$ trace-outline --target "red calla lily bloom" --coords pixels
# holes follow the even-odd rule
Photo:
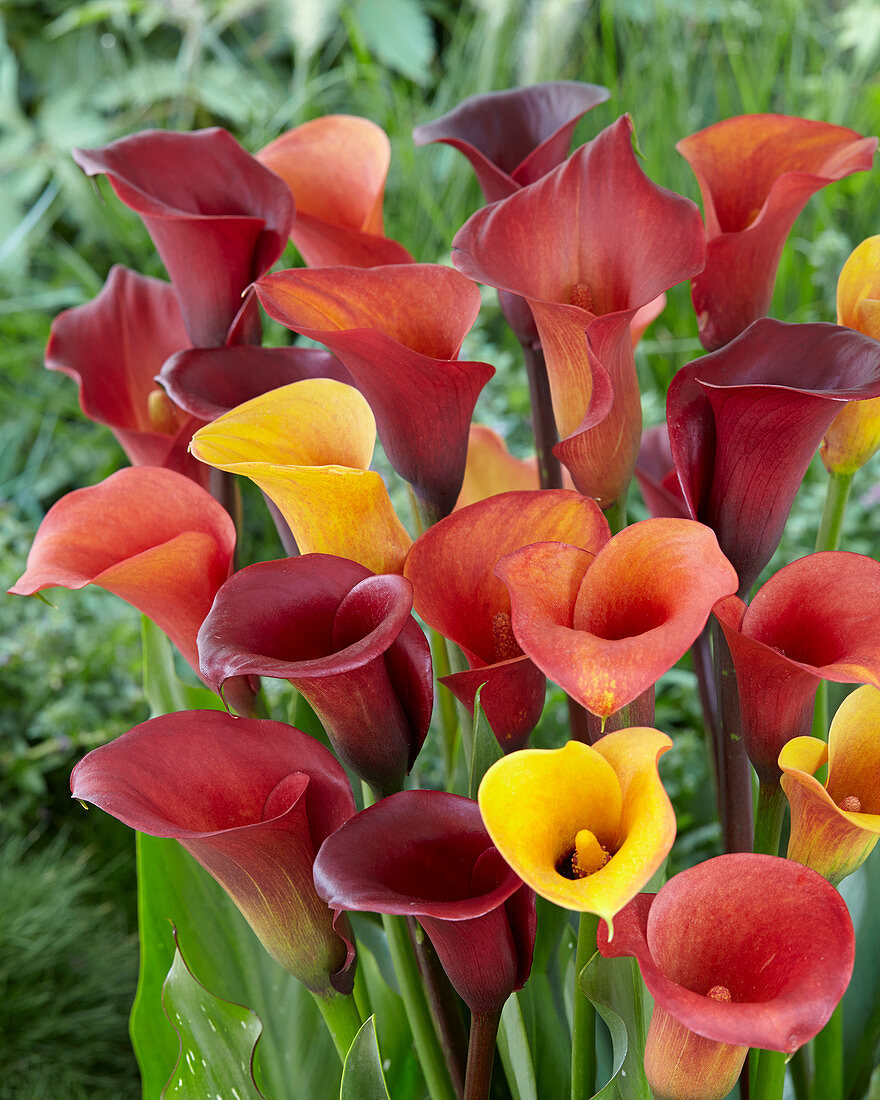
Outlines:
[[[479,312],[480,298],[477,286],[448,267],[426,264],[409,264],[367,269],[331,268],[310,271],[290,270],[268,275],[256,283],[257,296],[269,315],[295,331],[326,345],[346,365],[374,412],[379,436],[391,464],[441,516],[451,512],[461,486],[467,454],[468,430],[476,399],[495,369],[485,363],[457,361],[461,344]]]
[[[692,300],[698,318],[700,339],[708,350],[715,350],[730,341],[769,310],[780,255],[791,227],[809,197],[823,187],[854,172],[870,169],[878,142],[843,127],[784,115],[758,114],[728,118],[678,142],[676,146],[696,175],[703,201],[708,247],[705,269],[692,279]]]
[[[498,1012],[510,994],[523,986],[530,973],[536,926],[534,896],[496,851],[483,824],[477,803],[461,796],[432,790],[415,790],[396,793],[357,814],[325,841],[314,864],[316,892],[335,910],[365,911],[416,917],[427,933],[451,982],[473,1013],[487,1016]]]
[[[613,941],[608,941],[606,925],[599,925],[598,948],[604,957],[634,956],[655,1003],[645,1049],[645,1071],[654,1095],[662,1100],[720,1100],[733,1088],[749,1046],[792,1053],[815,1036],[828,1020],[848,985],[854,963],[855,937],[846,905],[834,889],[815,872],[772,855],[730,854],[710,859],[673,877],[657,894],[639,894],[615,919]]]
[[[289,679],[309,701],[321,719],[340,759],[379,793],[399,790],[421,747],[430,722],[433,700],[432,668],[428,643],[412,615],[412,590],[408,581],[397,575],[377,575],[350,560],[322,554],[308,554],[301,557],[257,564],[240,570],[221,588],[197,638],[203,676],[217,691],[234,675],[261,675]]]
[[[323,841],[356,812],[347,775],[328,750],[306,734],[280,722],[234,718],[221,711],[189,711],[153,718],[89,753],[72,771],[72,797],[95,804],[127,825],[151,836],[176,838],[229,894],[269,953],[317,995],[351,991],[354,974],[354,951],[346,921],[333,917],[315,892],[311,871],[316,851]]]
[[[242,292],[276,261],[283,250],[294,214],[293,198],[286,184],[242,149],[227,131],[216,128],[187,133],[147,131],[119,139],[99,149],[72,149],[73,160],[89,175],[106,174],[119,199],[140,215],[165,265],[178,296],[190,342],[199,348],[242,342],[259,343],[260,316],[252,299],[242,305]]]
[[[361,267],[412,262],[412,257],[403,246],[383,235],[383,193],[391,156],[390,142],[383,130],[369,119],[347,115],[327,115],[308,122],[280,136],[256,154],[259,161],[285,181],[294,196],[297,212],[289,235],[310,267],[345,265]]]
[[[786,741],[810,732],[815,692],[821,679],[845,683],[871,683],[880,688],[880,562],[847,551],[810,554],[780,569],[759,589],[748,608],[737,596],[721,601],[714,610],[724,631],[736,669],[746,750],[762,781],[775,784],[779,779],[778,757]]]
[[[412,582],[414,609],[428,624],[461,646],[471,670],[452,674],[440,680],[473,712],[476,691],[484,683],[480,704],[501,745],[508,750],[521,747],[541,717],[545,691],[544,675],[516,643],[511,626],[511,599],[505,586],[495,575],[496,564],[507,554],[535,541],[572,542],[594,555],[610,538],[609,526],[594,501],[567,490],[505,492],[460,510],[436,524],[416,541],[407,558],[403,574]]]
[[[553,450],[571,472],[575,487],[607,507],[620,497],[633,473],[641,432],[641,411],[630,326],[638,311],[671,286],[703,268],[705,244],[699,214],[693,203],[652,183],[641,171],[632,147],[630,117],[624,116],[541,180],[474,214],[453,240],[453,263],[469,277],[525,298],[534,317],[546,361],[556,425],[562,441]]]
[[[521,647],[536,665],[590,712],[605,719],[640,696],[687,651],[702,630],[716,601],[737,591],[737,577],[709,529],[690,520],[661,518],[642,521],[623,530],[595,554],[574,546],[547,542],[525,547],[502,559],[495,570],[510,591],[513,634]]]
[[[89,419],[109,426],[133,465],[167,466],[207,486],[208,471],[187,453],[188,442],[199,424],[169,401],[153,379],[167,357],[190,344],[172,285],[140,275],[118,265],[113,267],[101,292],[92,302],[61,312],[53,321],[45,359],[46,368],[64,372],[78,382],[81,408]]]
[[[148,615],[168,636],[195,670],[199,671],[196,635],[218,589],[230,574],[235,543],[235,526],[226,511],[207,491],[179,473],[156,467],[127,467],[97,485],[73,491],[54,504],[39,527],[28,558],[26,570],[9,592],[28,596],[54,585],[76,590],[91,582],[115,594]]]
[[[672,452],[690,514],[714,529],[723,550],[738,571],[742,594],[746,595],[778,545],[792,501],[826,429],[845,402],[880,396],[880,343],[844,327],[826,324],[789,324],[762,318],[727,346],[682,368],[674,377],[667,396],[667,418]]]

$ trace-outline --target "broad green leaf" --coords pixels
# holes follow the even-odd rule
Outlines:
[[[612,1044],[612,1070],[610,1079],[596,1094],[595,1100],[651,1100],[652,1096],[644,1074],[643,1055],[650,1009],[646,1014],[645,1000],[650,1000],[643,986],[636,962],[630,958],[604,958],[597,952],[579,974],[579,987],[595,1006],[608,1028]]]
[[[535,1077],[544,1096],[562,1096],[568,1091],[571,1069],[571,1034],[565,1006],[565,994],[556,960],[564,932],[570,928],[568,912],[540,897],[536,897],[537,929],[531,976],[518,996],[525,1023],[534,1066]]]
[[[876,903],[880,895],[880,846],[877,846],[859,871],[841,882],[840,892],[847,904],[856,931],[856,955],[853,976],[843,999],[845,1096],[859,1098],[865,1094],[877,1059],[880,1046],[880,986],[876,980],[880,969],[880,906]]]
[[[367,51],[381,62],[419,84],[425,83],[428,77],[428,67],[434,56],[434,41],[431,21],[419,0],[355,0],[350,9],[350,15]]]
[[[340,1091],[340,1100],[390,1100],[383,1073],[380,1054],[375,1029],[375,1016],[371,1016],[361,1027],[354,1039],[345,1060]]]
[[[478,789],[484,775],[492,765],[503,756],[503,752],[486,718],[481,705],[481,695],[483,684],[476,692],[475,700],[472,747],[469,774],[469,797],[476,800]]]
[[[498,1034],[497,1048],[507,1079],[514,1100],[537,1100],[538,1096],[533,1065],[524,1020],[517,993],[513,993],[507,1000],[502,1011]]]
[[[230,1095],[242,1100],[258,1100],[264,1096],[255,1085],[251,1068],[255,1046],[262,1030],[261,1022],[249,1009],[218,999],[199,982],[189,969],[177,944],[172,964],[162,988],[162,1004],[168,1018],[180,1038],[179,1059],[162,1094],[162,1099],[201,1100],[205,1097]]]

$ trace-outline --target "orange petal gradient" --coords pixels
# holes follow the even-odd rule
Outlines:
[[[230,411],[195,433],[190,450],[200,460],[219,469],[249,477],[271,498],[287,521],[302,553],[328,553],[355,561],[378,573],[400,573],[411,541],[395,513],[380,475],[368,469],[375,443],[375,422],[366,401],[357,390],[331,379],[310,379],[273,390]]]
[[[656,768],[659,757],[673,745],[670,738],[656,729],[637,727],[608,734],[591,747],[573,740],[559,750],[523,750],[505,757],[490,768],[480,786],[478,798],[483,819],[492,841],[515,872],[540,895],[564,908],[597,914],[611,925],[614,915],[644,887],[670,851],[676,832],[675,815]],[[581,879],[569,879],[556,868],[573,850],[577,833],[588,829],[610,856],[605,866]]]
[[[779,757],[779,765],[783,772],[781,783],[791,806],[791,830],[787,857],[819,872],[835,886],[859,868],[874,848],[880,835],[880,689],[865,684],[846,698],[832,721],[828,745],[815,737],[796,737],[784,746]],[[830,760],[828,778],[824,785],[815,777],[815,773]],[[858,799],[859,809],[844,809],[845,799]]]
[[[537,463],[534,458],[523,460],[512,455],[500,435],[489,427],[475,423],[470,426],[466,465],[462,488],[455,506],[456,510],[504,492],[520,490],[536,490],[540,489]]]
[[[837,323],[846,326],[880,340],[880,235],[867,238],[853,252],[844,265],[837,284]],[[839,413],[826,433],[820,449],[822,460],[828,470],[835,473],[850,474],[861,468],[873,455],[880,444],[880,398],[871,400],[850,402]]]

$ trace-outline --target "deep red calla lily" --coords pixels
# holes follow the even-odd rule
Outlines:
[[[567,490],[504,492],[460,510],[436,524],[417,540],[407,558],[404,574],[412,582],[414,609],[428,624],[462,647],[471,670],[452,674],[441,680],[473,713],[476,690],[485,683],[480,702],[500,743],[507,749],[521,747],[538,721],[544,704],[545,677],[519,647],[511,629],[511,599],[505,586],[494,574],[500,558],[535,541],[571,542],[594,554],[611,538],[608,525],[594,501]]]
[[[825,324],[789,324],[762,318],[727,346],[682,368],[674,377],[667,396],[667,417],[672,452],[690,514],[714,529],[723,550],[739,573],[742,594],[747,593],[777,547],[796,491],[826,429],[846,401],[880,396],[880,343],[841,326]]]
[[[24,573],[9,592],[27,596],[54,586],[77,589],[91,583],[114,593],[146,614],[167,634],[195,670],[199,670],[196,635],[218,589],[230,574],[235,543],[235,526],[224,508],[196,483],[170,470],[147,466],[122,469],[97,485],[73,491],[52,506],[38,529]]]
[[[44,360],[47,368],[64,372],[78,382],[81,408],[88,418],[110,427],[132,464],[164,466],[182,473],[206,486],[209,472],[186,452],[189,440],[199,424],[169,401],[154,379],[166,358],[190,344],[172,285],[143,276],[117,265],[113,267],[99,295],[89,303],[61,312],[53,322]]]
[[[367,911],[416,917],[430,938],[453,985],[474,1014],[490,1015],[498,1011],[510,994],[524,984],[530,973],[536,926],[534,896],[498,853],[484,828],[477,803],[457,795],[428,790],[412,790],[393,795],[359,813],[323,843],[315,863],[315,884],[319,895],[335,910]]]
[[[354,384],[351,375],[335,356],[321,349],[300,347],[266,348],[247,346],[233,346],[220,348],[194,349],[178,352],[165,361],[157,379],[175,403],[202,421],[209,421],[254,398],[274,389],[308,378],[331,378],[349,385]],[[205,464],[197,463],[203,470]]]
[[[324,344],[343,361],[374,412],[379,436],[391,464],[440,515],[448,514],[454,506],[464,476],[470,419],[479,393],[495,371],[489,364],[457,361],[461,344],[477,315],[480,303],[478,287],[453,270],[439,265],[411,264],[364,269],[338,268],[281,271],[256,282],[257,295],[269,315],[295,331]]]
[[[630,326],[638,311],[671,286],[703,268],[705,243],[699,214],[693,203],[652,183],[641,170],[632,147],[632,121],[625,115],[542,179],[473,215],[453,240],[453,263],[469,277],[525,298],[533,314],[545,357],[557,429],[562,440],[554,451],[571,472],[575,487],[607,508],[627,487],[635,464],[641,432],[641,412]]]
[[[203,677],[218,691],[231,676],[260,675],[289,679],[316,709],[341,760],[381,794],[400,788],[423,743],[431,717],[434,692],[429,645],[412,615],[412,590],[408,581],[397,575],[375,575],[359,564],[330,555],[308,554],[301,557],[253,565],[237,572],[220,590],[197,638]]]
[[[846,989],[854,965],[855,937],[845,902],[821,876],[793,862],[767,855],[731,854],[710,859],[673,877],[656,895],[641,894],[615,917],[613,941],[608,942],[606,925],[599,925],[598,948],[604,957],[634,956],[655,1003],[645,1051],[645,1070],[654,1095],[665,1100],[721,1100],[734,1085],[749,1046],[792,1053],[821,1030]]]
[[[678,142],[676,149],[685,157],[697,177],[703,201],[708,245],[706,268],[692,280],[692,297],[703,345],[711,351],[729,342],[769,309],[780,255],[791,227],[809,197],[823,187],[854,172],[871,169],[878,138],[866,138],[851,130],[822,122],[780,115],[756,114],[728,118]]]
[[[759,590],[748,607],[736,596],[721,602],[713,609],[724,631],[736,669],[746,750],[762,781],[776,784],[780,775],[777,759],[787,740],[810,733],[815,692],[821,679],[845,683],[869,683],[880,688],[880,563],[862,555],[844,552],[827,552],[808,555],[780,569]]]
[[[499,561],[496,572],[510,590],[513,634],[524,651],[543,671],[593,714],[605,719],[640,696],[687,651],[702,630],[716,601],[736,591],[737,577],[709,529],[688,519],[649,519],[625,528],[594,555],[575,546],[547,542],[525,547]]]
[[[227,131],[216,128],[186,133],[150,130],[119,139],[99,149],[72,149],[73,160],[89,175],[105,174],[121,201],[141,215],[170,276],[179,299],[190,342],[196,347],[216,347],[226,343],[259,342],[259,314],[252,300],[242,307],[242,292],[277,260],[284,248],[294,214],[294,202],[286,184],[242,149]]]
[[[329,751],[305,733],[279,722],[234,718],[220,711],[191,711],[156,717],[89,753],[74,769],[70,786],[74,797],[98,806],[131,827],[153,836],[176,838],[221,885],[241,911],[269,953],[316,994],[352,991],[354,954],[346,921],[335,919],[314,891],[312,865],[319,844],[354,814],[355,804],[346,774]]]

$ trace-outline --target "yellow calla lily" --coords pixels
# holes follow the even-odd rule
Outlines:
[[[196,458],[219,469],[249,477],[273,500],[288,523],[302,553],[321,552],[351,559],[378,573],[399,573],[412,542],[392,507],[381,475],[368,469],[376,439],[375,421],[368,404],[358,391],[332,379],[303,380],[268,392],[224,414],[194,434],[190,449]]]
[[[598,914],[611,926],[614,915],[643,888],[668,854],[676,834],[675,816],[656,769],[659,756],[673,745],[669,737],[656,729],[641,727],[612,732],[590,746],[573,740],[559,750],[522,750],[502,758],[485,774],[477,797],[485,825],[498,851],[521,878],[539,894],[561,907]]]

